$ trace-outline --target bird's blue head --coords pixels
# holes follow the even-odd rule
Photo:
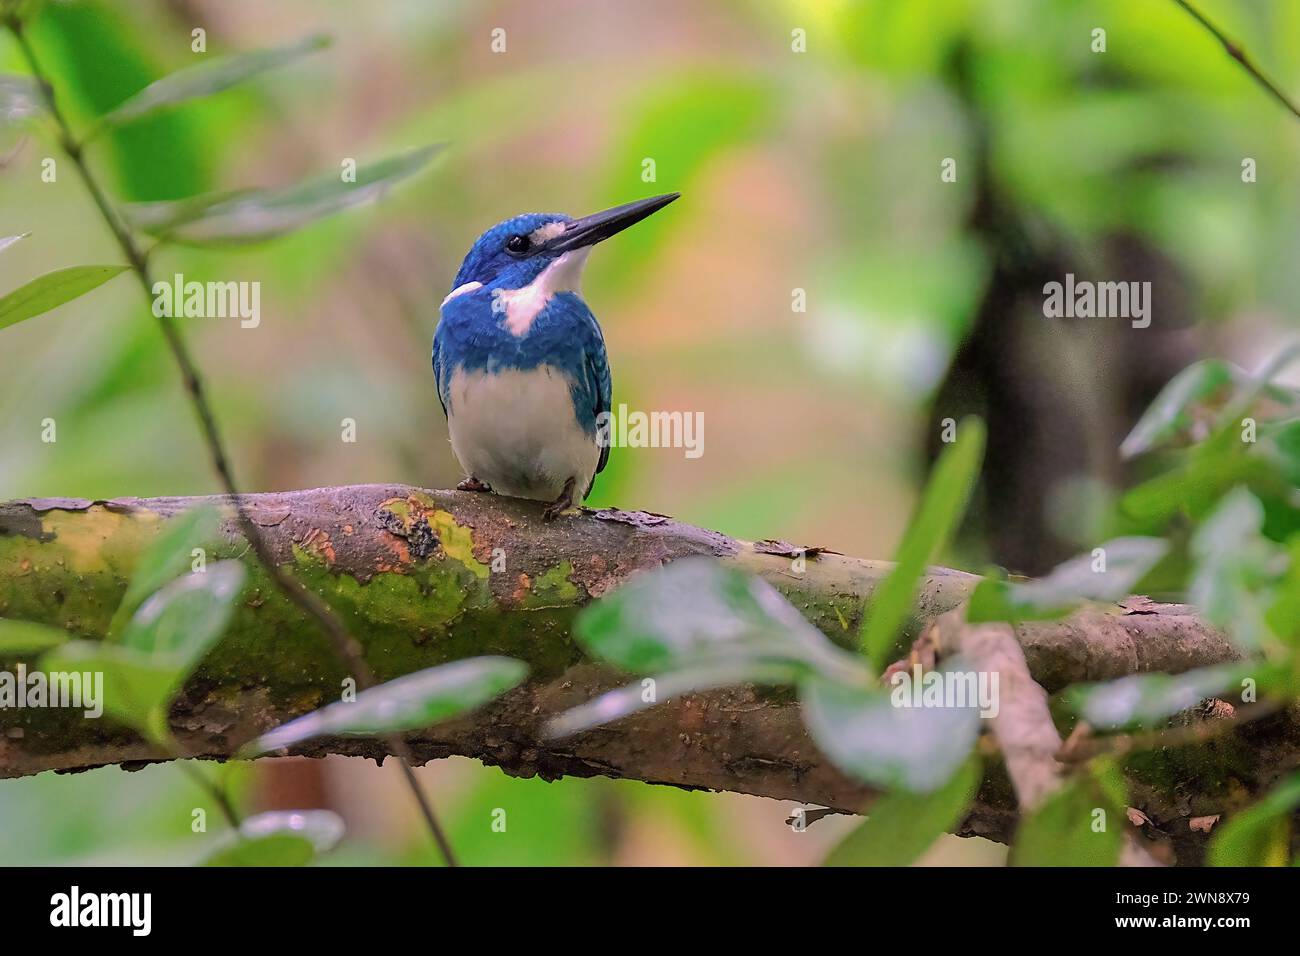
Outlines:
[[[591,246],[642,220],[676,199],[679,194],[672,193],[619,206],[593,215],[575,219],[562,214],[534,213],[519,215],[493,226],[478,238],[465,258],[452,286],[452,295],[465,288],[524,289],[552,266],[551,273],[573,273],[565,276],[555,276],[554,283],[566,278],[574,282]]]

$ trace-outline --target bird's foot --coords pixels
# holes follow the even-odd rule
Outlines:
[[[575,484],[575,479],[570,477],[566,482],[561,493],[557,499],[546,507],[543,513],[543,521],[548,522],[552,521],[573,505],[573,495]]]
[[[491,487],[487,484],[472,476],[464,479],[457,484],[457,490],[463,491],[482,492],[491,492]]]

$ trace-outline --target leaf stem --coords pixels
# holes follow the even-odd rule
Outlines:
[[[374,686],[377,682],[365,661],[359,643],[352,637],[343,621],[326,602],[282,568],[247,511],[199,371],[172,316],[157,316],[162,334],[180,372],[213,466],[227,495],[231,498],[241,529],[257,559],[277,589],[320,627],[361,690]],[[14,36],[45,101],[45,105],[55,125],[59,144],[74,166],[140,284],[146,299],[152,301],[154,284],[146,252],[139,245],[129,227],[121,220],[85,159],[83,149],[58,106],[54,90],[27,37],[21,21],[10,16],[3,23]],[[411,769],[411,753],[404,739],[395,734],[382,738],[405,768],[405,777],[424,819],[448,866],[457,866],[457,860],[430,803]]]
[[[223,816],[238,836],[240,830],[241,819],[226,789],[220,784],[212,780],[197,767],[190,764],[187,759],[178,759],[178,764],[186,775],[190,777],[197,786],[209,794],[217,804]]]
[[[1172,0],[1197,21],[1218,40],[1228,55],[1240,64],[1255,81],[1296,117],[1300,119],[1300,107],[1270,79],[1255,66],[1246,50],[1231,40],[1195,6],[1188,0]]]

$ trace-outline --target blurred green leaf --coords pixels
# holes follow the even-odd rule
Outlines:
[[[1239,442],[1234,446],[1217,446],[1212,450],[1198,445],[1191,456],[1172,470],[1159,474],[1125,493],[1119,502],[1118,513],[1126,521],[1125,530],[1138,530],[1144,533],[1165,533],[1171,520],[1186,517],[1201,519],[1216,507],[1221,497],[1238,484],[1261,488],[1279,484],[1275,466],[1258,455],[1246,453]]]
[[[908,866],[916,861],[939,838],[961,820],[964,811],[976,794],[982,775],[982,765],[978,758],[971,756],[945,784],[928,794],[917,794],[898,789],[878,798],[869,810],[867,819],[851,832],[830,853],[822,865],[830,867]]]
[[[439,144],[414,150],[356,169],[356,182],[344,182],[337,172],[293,186],[243,190],[166,202],[136,204],[124,207],[123,214],[132,225],[162,240],[197,246],[235,245],[263,241],[300,229],[326,216],[379,199],[396,183],[420,171],[444,146]]]
[[[1168,544],[1162,539],[1150,537],[1116,538],[1100,546],[1105,555],[1088,554],[1076,557],[1058,566],[1044,577],[1024,582],[987,579],[977,586],[969,602],[967,620],[973,622],[1049,619],[1065,615],[1081,601],[1117,601],[1131,594],[1136,585],[1168,552]]]
[[[0,78],[0,125],[18,123],[42,112],[40,91],[34,80],[25,76],[2,74]]]
[[[812,626],[767,582],[703,557],[678,560],[640,576],[589,606],[576,619],[573,632],[577,641],[591,654],[631,672],[644,674],[705,666],[748,664],[787,668],[786,681],[812,668],[850,680],[866,678],[854,661]]]
[[[1268,666],[1259,661],[1205,667],[1174,675],[1159,673],[1131,675],[1110,682],[1076,685],[1067,691],[1067,698],[1079,716],[1095,728],[1112,729],[1134,725],[1154,725],[1179,712],[1195,706],[1204,699],[1240,690],[1241,680],[1256,676]]]
[[[247,840],[256,840],[279,834],[289,834],[308,840],[316,853],[326,852],[336,846],[342,839],[346,829],[343,819],[333,811],[321,809],[305,810],[279,810],[263,812],[249,817],[241,822],[239,832]]]
[[[782,664],[770,665],[746,661],[736,661],[709,665],[696,665],[651,678],[607,692],[586,703],[572,708],[547,722],[544,733],[548,738],[560,738],[603,725],[685,694],[744,684],[783,684],[793,680],[791,668]]]
[[[1232,365],[1220,359],[1207,359],[1195,363],[1179,373],[1167,383],[1121,444],[1120,449],[1122,457],[1131,458],[1149,450],[1190,429],[1193,423],[1194,406],[1212,397],[1220,396],[1233,386],[1237,378]]]
[[[60,629],[29,621],[0,618],[0,655],[22,655],[39,653],[60,645],[69,640],[70,634]]]
[[[1271,587],[1284,571],[1287,563],[1284,553],[1263,536],[1264,509],[1260,501],[1245,488],[1237,488],[1227,494],[1193,537],[1191,548],[1196,565],[1189,587],[1189,597],[1209,621],[1224,629],[1242,647],[1253,650],[1266,641],[1270,632],[1266,615],[1271,598]]]
[[[216,562],[200,572],[192,572],[170,582],[147,599],[124,627],[120,637],[122,647],[138,652],[156,661],[167,661],[179,670],[182,681],[223,633],[232,615],[245,579],[245,568],[236,560]]]
[[[1212,866],[1287,866],[1289,858],[1290,813],[1300,804],[1300,774],[1294,774],[1252,806],[1230,817],[1216,827],[1207,849],[1207,862]]]
[[[1277,590],[1276,600],[1266,613],[1266,620],[1274,634],[1294,647],[1300,644],[1300,534],[1296,534],[1288,543],[1289,564],[1287,572]]]
[[[1117,864],[1122,845],[1127,800],[1122,777],[1116,767],[1108,761],[1098,761],[1068,779],[1033,812],[1022,818],[1008,860],[1014,866],[1074,866],[1107,867]]]
[[[1256,374],[1241,373],[1241,388],[1221,417],[1218,427],[1223,430],[1235,431],[1240,428],[1242,418],[1250,413],[1256,402],[1262,397],[1266,396],[1286,406],[1295,404],[1295,391],[1277,385],[1274,380],[1284,372],[1286,368],[1300,357],[1300,342],[1292,342],[1274,352]]]
[[[219,521],[219,511],[210,507],[196,507],[170,518],[154,543],[141,558],[135,569],[125,594],[115,613],[108,632],[110,639],[119,634],[144,600],[184,573],[191,564],[192,549],[215,535]]]
[[[527,673],[527,666],[521,661],[501,656],[482,656],[458,661],[413,673],[362,691],[354,701],[340,701],[282,725],[248,745],[248,752],[262,753],[285,748],[324,735],[365,736],[427,727],[473,710],[520,683]]]
[[[29,236],[30,232],[16,235],[4,237],[0,237],[0,251],[2,251],[9,246]]]
[[[202,865],[213,867],[280,867],[303,866],[311,862],[315,855],[313,843],[305,837],[297,834],[281,832],[253,839],[241,839],[213,853]]]
[[[49,311],[94,289],[126,270],[127,266],[77,266],[50,272],[0,298],[0,329],[7,327]]]
[[[818,747],[843,771],[877,787],[929,793],[943,786],[970,753],[979,731],[980,715],[975,707],[896,706],[889,692],[872,687],[854,687],[813,676],[799,684],[804,719]]]
[[[266,72],[289,64],[311,53],[327,47],[330,41],[327,36],[315,35],[278,47],[208,60],[168,75],[152,83],[101,118],[87,140],[107,129],[125,124],[161,109],[218,93]]]
[[[168,584],[149,598],[124,628],[120,644],[72,640],[42,656],[41,663],[46,670],[99,671],[104,675],[104,710],[154,741],[164,743],[168,740],[167,712],[172,700],[204,655],[216,643],[228,623],[243,584],[244,568],[236,561],[224,561],[209,566],[205,572],[191,573]]]
[[[896,567],[871,596],[863,623],[861,649],[878,670],[884,665],[899,631],[912,609],[919,579],[957,528],[979,476],[985,441],[985,426],[980,419],[970,416],[957,425],[957,441],[945,449],[937,461],[918,508],[905,533],[897,557]]]
[[[1276,464],[1288,484],[1292,487],[1300,486],[1300,418],[1283,422],[1271,423],[1260,427],[1261,446]]]
[[[25,29],[50,75],[55,77],[59,104],[72,121],[89,120],[108,112],[167,72],[156,53],[160,48],[184,49],[183,57],[189,58],[189,45],[161,43],[157,30],[142,29],[141,14],[131,12],[131,5],[95,0],[80,0],[74,3],[51,3]],[[112,163],[120,195],[128,199],[169,199],[194,195],[210,188],[212,170],[222,165],[224,156],[237,150],[244,140],[243,126],[214,129],[211,120],[193,109],[155,114],[123,128],[111,130],[99,145],[105,159]]]
[[[180,669],[169,661],[151,659],[145,654],[96,641],[70,641],[41,657],[41,668],[47,672],[97,672],[103,675],[103,707],[105,712],[158,744],[168,740],[167,706],[181,682]]]

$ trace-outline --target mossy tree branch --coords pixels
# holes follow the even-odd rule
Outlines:
[[[336,609],[362,646],[367,664],[381,680],[477,654],[505,654],[530,664],[530,681],[475,715],[405,736],[417,761],[463,753],[523,776],[604,775],[693,788],[735,791],[856,811],[870,804],[871,791],[839,773],[812,745],[789,693],[744,688],[687,696],[568,740],[545,741],[539,731],[545,719],[622,683],[627,677],[585,658],[568,633],[576,610],[638,572],[689,555],[706,555],[763,576],[833,640],[852,643],[864,605],[891,565],[777,542],[749,543],[644,512],[592,511],[543,525],[539,505],[487,495],[384,484],[244,496],[243,504],[278,564]],[[215,539],[203,543],[206,559],[239,558],[248,566],[249,580],[230,632],[206,660],[170,713],[173,732],[188,754],[223,758],[260,732],[338,698],[347,673],[309,620],[274,587],[254,560],[229,499],[161,498],[102,501],[35,499],[0,504],[0,616],[48,623],[89,639],[102,638],[137,561],[169,515],[202,503],[223,505],[227,517]],[[1176,672],[1233,659],[1234,648],[1187,607],[1139,601],[1079,612],[1065,621],[1021,626],[1016,633],[1031,675],[1049,694],[1075,682],[1153,671]],[[1204,836],[1190,832],[1188,818],[1234,810],[1244,795],[1261,793],[1300,753],[1300,731],[1286,713],[1246,725],[1220,740],[1131,758],[1127,767],[1132,798],[1180,860],[1196,859]],[[72,710],[0,710],[0,777],[166,759],[130,731]],[[927,622],[963,603],[978,577],[934,568],[926,576],[899,654]],[[1006,775],[991,773],[961,831],[1007,841],[1015,828],[1015,799]],[[386,755],[382,740],[324,739],[301,748],[302,754]]]

